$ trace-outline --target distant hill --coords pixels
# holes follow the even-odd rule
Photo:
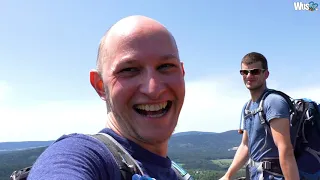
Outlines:
[[[183,132],[173,134],[173,135],[170,141],[174,141],[174,142],[182,140],[182,142],[184,138],[180,138],[183,136],[186,138],[193,137],[207,137],[210,139],[211,137],[215,139],[216,137],[221,136],[228,136],[230,140],[230,135],[232,136],[231,141],[235,140],[237,141],[238,140],[236,136],[233,135],[237,134],[235,130],[225,132],[221,133],[209,132],[193,131]],[[53,140],[49,141],[32,141],[12,142],[0,142],[0,153],[1,155],[2,151],[15,150],[29,149],[30,148],[41,147],[48,146],[54,142]],[[239,135],[238,138],[240,137]],[[232,147],[227,147],[230,148]]]
[[[173,134],[172,137],[182,136],[189,135],[195,135],[210,134],[217,134],[214,132],[208,132],[194,131],[190,131],[186,132],[181,132]]]
[[[22,142],[4,142],[0,143],[0,151],[15,150],[26,149],[36,147],[41,147],[50,145],[53,141],[26,141]]]
[[[24,150],[20,150],[3,152],[0,156],[0,180],[8,180],[11,174],[14,170],[17,170],[32,165],[33,163],[38,157],[45,149],[47,147],[38,148],[40,147],[32,149],[34,148]]]
[[[189,134],[184,133],[184,135],[179,134],[171,138],[169,142],[169,154],[172,159],[182,164],[185,164],[184,168],[189,168],[193,169],[200,164],[202,169],[213,169],[218,168],[210,161],[217,159],[229,159],[234,157],[235,151],[228,150],[239,145],[241,141],[242,136],[238,134],[237,130],[234,130],[221,133],[201,133],[193,132]],[[195,161],[199,161],[200,163],[194,164]]]
[[[181,164],[184,168],[189,170],[200,169],[208,172],[212,170],[222,172],[226,170],[227,166],[222,166],[216,163],[212,160],[223,159],[232,159],[236,151],[231,151],[228,149],[238,146],[241,140],[241,136],[234,130],[221,133],[201,132],[193,131],[173,134],[169,142],[169,148],[168,152],[171,159]],[[46,148],[49,145],[54,141],[30,141],[28,142],[12,142],[0,143],[0,150],[10,150],[8,151],[0,151],[0,179],[9,179],[7,177],[15,170],[32,165],[36,159]],[[18,149],[26,149],[24,150],[16,150]]]

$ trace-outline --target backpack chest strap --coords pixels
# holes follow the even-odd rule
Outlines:
[[[136,161],[114,138],[107,134],[103,133],[99,133],[94,135],[89,135],[96,138],[101,141],[106,145],[113,155],[120,169],[122,176],[123,179],[127,180],[132,179],[133,174],[138,174],[142,176],[144,175],[144,174],[141,168],[137,163]],[[178,165],[172,161],[172,168],[176,174],[179,180],[193,180],[193,178],[189,173],[185,171]]]
[[[245,108],[245,112],[244,110],[245,116],[244,115],[245,120],[248,116],[250,116],[254,115],[258,113],[259,115],[259,119],[262,125],[265,124],[266,121],[263,115],[263,107],[264,99],[262,99],[259,105],[259,107],[253,110],[249,110],[249,108],[251,104],[251,100],[248,102]]]
[[[257,107],[259,108],[249,111],[251,110],[245,110],[245,114],[248,115],[254,115],[262,111],[263,110],[262,107]]]
[[[282,176],[282,173],[279,161],[278,159],[265,159],[261,161],[258,162],[253,160],[250,158],[248,163],[249,167],[253,167],[257,168],[258,173],[259,172],[261,172],[265,171],[270,173],[271,174],[279,176]]]

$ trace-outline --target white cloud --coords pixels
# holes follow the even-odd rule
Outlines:
[[[5,99],[7,99],[10,94],[12,89],[11,88],[5,81],[0,81],[0,104],[4,104]]]
[[[66,101],[52,102],[35,106],[25,107],[16,107],[0,106],[0,117],[1,121],[0,132],[0,142],[5,141],[45,140],[52,140],[58,138],[63,134],[67,134],[76,132],[83,133],[95,133],[105,126],[106,118],[106,108],[103,102],[94,100],[87,102],[81,101],[77,102],[73,101]],[[241,79],[237,79],[226,77],[221,78],[211,77],[208,77],[197,80],[186,82],[186,97],[184,106],[182,110],[176,132],[189,131],[200,131],[221,132],[232,129],[237,129],[239,125],[240,112],[244,104],[249,98],[249,93],[241,81]],[[320,102],[320,86],[316,87],[305,87],[294,89],[282,89],[294,98],[306,97]],[[271,80],[268,84],[269,87],[275,88],[279,87],[276,81]]]
[[[240,79],[235,80],[226,77],[217,79],[213,77],[209,77],[201,80],[186,83],[186,97],[184,107],[183,107],[176,132],[189,131],[199,131],[220,132],[232,129],[237,129],[239,124],[240,112],[244,104],[249,98],[248,94]]]
[[[231,78],[227,77],[223,78],[208,77],[197,81],[188,82],[186,86],[186,97],[184,106],[181,113],[178,126],[175,132],[190,131],[198,131],[221,132],[233,129],[238,129],[240,122],[240,116],[241,110],[245,102],[246,102],[250,99],[249,93],[240,79]],[[309,98],[318,102],[320,102],[320,85],[315,87],[303,87],[292,89],[280,89],[289,95],[294,98]],[[279,89],[280,83],[273,79],[268,79],[268,87],[270,88]]]
[[[302,98],[308,98],[313,100],[319,103],[320,103],[320,86],[318,85],[319,86],[307,87],[300,87],[296,89],[290,89],[287,90],[287,94],[293,98],[297,98],[295,99]]]
[[[40,104],[36,106],[26,107],[20,108],[4,107],[0,109],[0,117],[1,121],[0,134],[0,142],[5,141],[14,141],[37,140],[50,140],[55,139],[62,135],[76,132],[87,133],[95,133],[104,127],[106,118],[106,109],[104,103],[80,102],[52,102],[45,104]]]

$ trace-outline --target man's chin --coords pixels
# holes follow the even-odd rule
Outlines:
[[[247,89],[251,91],[260,91],[262,87],[263,86],[258,86],[246,85]]]
[[[256,88],[251,85],[247,85],[246,83],[246,88],[249,90],[254,90]]]
[[[139,133],[139,135],[140,139],[146,143],[151,144],[161,144],[167,142],[170,138],[173,132],[173,130],[169,132],[167,128],[164,132],[164,130],[160,131],[151,131],[147,130]]]
[[[248,89],[252,91],[256,90],[257,88],[258,87],[248,86],[247,85],[247,89]]]

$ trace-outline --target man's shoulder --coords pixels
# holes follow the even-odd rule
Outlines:
[[[70,133],[72,134],[63,135],[53,142],[46,150],[50,151],[51,149],[58,150],[66,150],[66,149],[71,151],[74,153],[81,153],[84,151],[98,151],[102,150],[104,151],[108,151],[108,148],[100,141],[92,136],[93,135],[78,133]]]
[[[273,119],[289,119],[290,115],[290,107],[289,103],[285,97],[284,96],[277,93],[271,93],[265,98],[263,106],[264,108],[264,112],[266,115],[266,120],[269,121]]]
[[[63,178],[70,177],[70,179],[77,177],[80,177],[84,179],[106,179],[111,178],[118,179],[120,172],[111,152],[109,150],[103,143],[96,139],[90,136],[85,134],[74,133],[72,134],[64,135],[59,138],[50,145],[45,150],[38,158],[34,164],[31,170],[29,177],[31,179],[37,179],[43,176],[49,178],[49,179],[54,177]]]
[[[242,106],[242,110],[243,112],[249,103],[250,103],[251,99],[248,99],[247,102],[246,100]]]
[[[266,97],[264,101],[266,103],[272,105],[276,104],[277,105],[288,105],[287,99],[282,95],[277,93],[271,93],[267,96]]]

